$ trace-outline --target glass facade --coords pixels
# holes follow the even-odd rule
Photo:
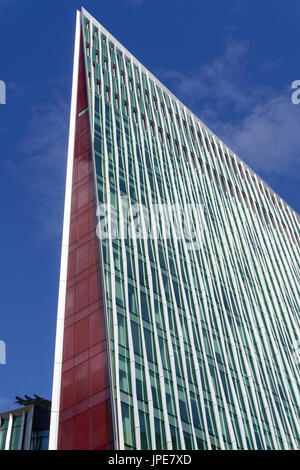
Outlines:
[[[22,415],[20,416],[14,416],[12,422],[12,430],[10,442],[10,450],[18,450],[19,440],[20,435],[21,427],[23,417]]]
[[[6,438],[7,434],[9,418],[1,418],[0,429],[0,450],[5,450]]]
[[[49,430],[45,430],[41,431],[35,431],[32,433],[30,445],[30,450],[48,450],[49,442]]]
[[[0,450],[47,450],[49,443],[50,411],[51,402],[39,397],[32,398],[28,397],[24,399],[17,397],[17,403],[25,406],[8,411],[0,413]]]
[[[91,16],[84,9],[81,15],[91,133],[92,153],[98,212],[98,230],[109,358],[110,380],[116,449],[296,449],[300,448],[299,423],[299,360],[298,349],[300,303],[299,298],[299,216],[282,200]],[[156,207],[173,210],[171,220],[152,210]]]

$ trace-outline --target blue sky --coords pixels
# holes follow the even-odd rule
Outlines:
[[[7,84],[7,105],[0,105],[0,188],[2,217],[1,244],[2,268],[0,272],[1,300],[0,339],[7,343],[7,365],[0,365],[0,411],[13,407],[15,395],[38,394],[46,398],[51,398],[64,191],[64,187],[76,8],[81,8],[81,2],[73,0],[0,0],[0,78]],[[82,5],[93,15],[128,49],[189,107],[296,210],[300,213],[300,105],[291,104],[292,82],[300,78],[298,45],[300,37],[300,5],[298,0],[209,0],[86,0]]]

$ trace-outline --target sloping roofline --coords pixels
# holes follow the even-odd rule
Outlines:
[[[83,7],[81,9],[81,13],[94,23],[98,25],[102,32],[111,40],[112,40],[121,51],[139,65],[143,71],[177,103],[179,107],[184,109],[188,115],[192,116],[207,132],[211,136],[227,150],[229,154],[233,155],[237,160],[237,162],[241,164],[250,172],[251,176],[256,176],[262,184],[264,188],[269,190],[272,196],[274,196],[284,207],[289,209],[295,216],[299,223],[300,221],[300,215],[283,199],[255,172],[226,144],[205,124],[201,120],[197,115],[196,115],[181,101],[156,77],[130,52],[93,16]]]

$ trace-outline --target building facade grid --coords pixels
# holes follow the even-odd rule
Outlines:
[[[219,139],[181,103],[84,9],[80,15],[84,49],[97,205],[114,208],[107,213],[107,236],[99,241],[104,291],[111,375],[112,411],[114,418],[116,449],[299,449],[299,366],[298,345],[299,323],[299,216],[288,206]],[[124,214],[138,204],[148,215],[141,218],[141,228],[153,222],[152,207],[201,208],[190,214],[189,238],[180,223],[180,214],[175,211],[176,234],[159,219],[157,225],[159,236],[138,236],[131,225],[124,224]]]

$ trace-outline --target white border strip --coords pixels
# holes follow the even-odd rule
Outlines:
[[[58,441],[59,419],[61,388],[62,360],[63,354],[63,348],[64,326],[67,281],[68,260],[70,224],[73,169],[76,117],[78,80],[80,49],[80,11],[77,11],[76,18],[76,26],[74,56],[72,91],[70,119],[69,140],[68,149],[65,200],[62,247],[61,252],[61,261],[58,304],[56,338],[54,367],[52,397],[51,420],[50,425],[49,450],[57,450]]]

